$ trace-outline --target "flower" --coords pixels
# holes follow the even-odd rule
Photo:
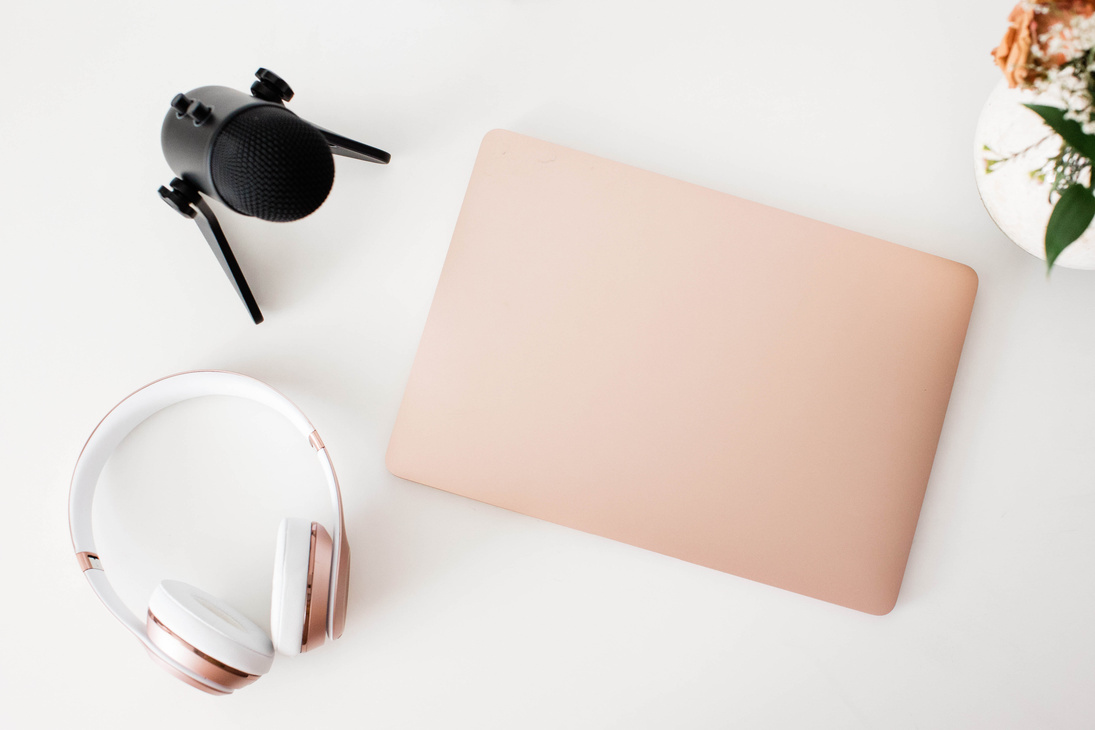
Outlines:
[[[1090,19],[1095,11],[1095,0],[1025,0],[1014,7],[1008,17],[1008,28],[1002,40],[992,54],[1011,88],[1019,86],[1028,87],[1045,78],[1047,71],[1057,68],[1077,57],[1091,47],[1092,40],[1089,36],[1090,23],[1077,22],[1083,19]]]
[[[1028,65],[1032,43],[1032,32],[1035,28],[1034,19],[1035,13],[1033,8],[1020,1],[1013,9],[1008,17],[1009,26],[999,45],[993,52],[994,59],[1004,75],[1011,89],[1025,82],[1028,75]]]

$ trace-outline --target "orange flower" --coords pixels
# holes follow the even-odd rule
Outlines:
[[[1021,2],[1014,7],[1008,17],[1009,26],[1000,44],[993,52],[994,59],[1002,71],[1011,89],[1025,82],[1028,75],[1028,65],[1032,40],[1032,32],[1035,28],[1034,17],[1035,11]]]
[[[1068,49],[1072,34],[1069,22],[1076,16],[1090,17],[1095,11],[1095,0],[1033,0],[1017,4],[1008,16],[1009,26],[1001,42],[992,54],[1011,88],[1030,85],[1038,75],[1051,68],[1056,68],[1070,59],[1063,50],[1052,56],[1031,60],[1031,47],[1039,44],[1042,37],[1053,29],[1062,43],[1058,46]]]

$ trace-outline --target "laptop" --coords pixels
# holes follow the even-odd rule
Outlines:
[[[389,444],[387,466],[397,476],[470,498],[868,613],[886,614],[897,600],[974,301],[978,277],[968,266],[743,199],[508,131],[495,130],[482,142]]]

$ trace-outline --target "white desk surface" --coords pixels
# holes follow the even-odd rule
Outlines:
[[[552,2],[414,2],[91,3],[13,4],[0,27],[5,103],[0,116],[2,251],[0,270],[0,545],[7,574],[0,609],[0,727],[300,727],[320,716],[325,725],[379,728],[1092,727],[1095,716],[1095,273],[1059,270],[1047,281],[1043,265],[1004,239],[983,211],[972,180],[971,139],[980,105],[998,79],[988,54],[1002,33],[1010,2]],[[383,455],[479,141],[493,127],[507,128],[763,202],[970,264],[980,275],[980,292],[900,599],[887,617],[869,616],[513,514],[398,479],[385,472]],[[208,698],[166,675],[101,607],[77,570],[67,531],[67,488],[73,462],[92,427],[120,397],[160,375],[195,368],[235,369],[268,381],[294,398],[323,433],[342,478],[354,560],[349,625],[342,641],[306,656],[278,659],[269,675],[231,698]],[[265,626],[277,519],[286,514],[326,518],[320,476],[289,428],[248,403],[207,399],[156,416],[124,443],[106,471],[95,511],[100,551],[124,598],[139,612],[157,581],[177,577],[225,597]],[[280,72],[298,92],[290,107],[305,118],[393,153],[389,168],[339,158],[334,191],[318,213],[295,224],[270,224],[226,214],[221,218],[268,319],[253,327],[195,228],[160,203],[154,191],[172,177],[160,153],[158,129],[173,94],[210,83],[246,89],[259,64]]]

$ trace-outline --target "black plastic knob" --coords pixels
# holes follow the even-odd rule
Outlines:
[[[177,212],[187,218],[195,218],[196,212],[184,198],[181,194],[162,185],[157,191],[162,200]]]
[[[210,116],[212,109],[199,101],[193,100],[190,104],[185,115],[193,120],[194,126],[201,126]]]
[[[180,93],[175,95],[170,104],[171,108],[175,110],[179,118],[187,117],[192,119],[195,126],[200,126],[206,122],[210,116],[212,109],[199,101],[190,98],[184,94]]]
[[[200,199],[200,195],[195,187],[181,178],[175,178],[169,183],[170,187],[162,186],[157,191],[162,200],[177,212],[187,218],[195,218],[196,212],[191,205]]]
[[[172,179],[169,184],[172,189],[177,192],[190,204],[196,203],[201,198],[198,189],[189,182],[181,178],[176,177]]]
[[[172,100],[170,105],[177,113],[180,117],[186,115],[192,101],[185,94],[179,93]]]
[[[272,102],[288,102],[294,95],[292,88],[276,73],[264,68],[259,68],[255,74],[257,80],[251,87],[251,92],[255,97]]]

